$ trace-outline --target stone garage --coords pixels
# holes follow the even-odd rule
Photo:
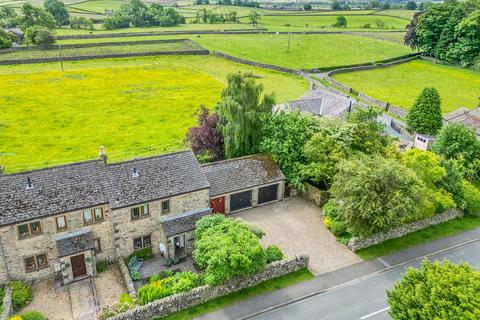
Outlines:
[[[283,174],[271,157],[264,155],[254,155],[207,164],[202,166],[202,170],[206,176],[210,186],[210,204],[212,212],[217,213],[231,213],[281,200],[284,198],[284,191],[285,187],[284,182],[285,178]]]

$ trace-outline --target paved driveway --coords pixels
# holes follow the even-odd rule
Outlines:
[[[275,244],[288,256],[292,256],[302,254],[307,254],[310,258],[310,270],[316,275],[333,270],[361,261],[361,259],[339,242],[335,238],[324,225],[320,208],[313,203],[301,197],[293,197],[284,201],[260,207],[234,214],[232,216],[241,218],[247,221],[257,223],[267,234],[260,240],[264,246]]]

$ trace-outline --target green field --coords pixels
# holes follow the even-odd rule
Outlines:
[[[196,44],[189,41],[183,41],[185,42],[164,43],[142,44],[115,46],[103,46],[93,47],[61,49],[61,57],[92,56],[110,54],[144,53],[147,52],[165,52],[199,50],[203,49]],[[60,56],[60,50],[56,49],[44,50],[35,50],[19,50],[11,52],[4,52],[0,53],[0,61],[5,60],[15,60],[41,58],[56,58]]]
[[[260,21],[259,27],[263,27],[273,31],[285,31],[289,29],[293,31],[302,31],[328,29],[334,29],[332,26],[336,21],[337,15],[309,15],[307,16],[263,16]],[[371,15],[357,15],[345,16],[347,21],[347,27],[345,28],[335,29],[336,30],[348,30],[353,29],[355,30],[362,29],[367,31],[372,30],[404,30],[409,21],[403,19],[392,17],[378,16],[369,14]],[[381,21],[386,25],[380,28],[376,25],[377,20]],[[242,18],[240,22],[248,22],[248,18]],[[365,24],[370,24],[370,28],[365,28]]]
[[[202,104],[212,107],[219,98],[228,73],[241,71],[252,72],[265,87],[267,92],[276,92],[278,102],[296,98],[308,90],[308,84],[301,78],[237,64],[210,56],[171,56],[167,57],[93,60],[63,63],[66,71],[61,73],[59,63],[0,66],[0,144],[2,153],[13,154],[4,156],[0,159],[8,172],[85,159],[94,158],[100,145],[105,145],[113,161],[132,157],[167,152],[185,148],[182,142],[187,128],[195,124],[194,112]]]
[[[290,48],[288,52],[288,35],[281,34],[277,35],[266,34],[264,35],[204,35],[193,38],[208,49],[230,54],[241,58],[292,68],[300,69],[315,68],[319,67],[323,68],[335,66],[370,62],[408,54],[412,52],[409,48],[399,44],[369,38],[343,34],[301,35],[291,35]]]
[[[118,10],[120,7],[124,2],[123,1],[107,0],[98,0],[96,1],[88,1],[70,5],[70,8],[76,8],[84,10],[96,12],[102,14],[104,14],[104,10],[107,9],[114,10]]]
[[[442,110],[446,113],[455,110],[460,107],[474,108],[478,103],[478,92],[480,92],[480,72],[448,66],[436,64],[423,60],[416,60],[411,62],[386,68],[334,75],[334,78],[338,81],[352,87],[356,90],[360,91],[380,100],[385,101],[397,106],[402,106],[409,109],[424,87],[429,86],[433,86],[439,91],[442,102]]]
[[[387,15],[399,17],[406,19],[411,20],[416,11],[412,10],[382,10],[374,13],[374,14],[379,15]]]

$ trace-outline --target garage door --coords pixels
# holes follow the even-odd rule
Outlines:
[[[250,190],[242,192],[238,193],[232,194],[230,196],[230,211],[234,211],[249,207],[251,207],[252,203],[252,191]]]
[[[272,185],[264,187],[259,188],[258,199],[258,204],[260,204],[268,202],[277,200],[278,190],[278,184],[274,184],[276,185]]]

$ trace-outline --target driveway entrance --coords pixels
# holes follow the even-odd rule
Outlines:
[[[321,209],[311,202],[301,197],[293,197],[283,201],[255,208],[232,215],[257,224],[267,233],[261,241],[264,246],[272,244],[276,245],[289,257],[296,255],[305,254],[309,255],[310,259],[309,269],[316,275],[340,268],[362,260],[346,247],[337,241],[324,224],[321,214]]]

